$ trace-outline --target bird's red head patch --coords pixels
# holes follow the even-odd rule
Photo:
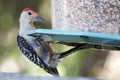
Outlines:
[[[34,10],[35,9],[29,8],[24,8],[23,11],[29,11],[38,12]]]

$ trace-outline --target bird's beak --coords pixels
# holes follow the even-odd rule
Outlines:
[[[39,13],[34,13],[33,20],[33,21],[40,22],[44,22],[46,21],[37,14]]]

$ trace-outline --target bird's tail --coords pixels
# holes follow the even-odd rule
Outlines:
[[[52,70],[51,74],[54,76],[59,76],[59,74],[57,68],[50,68],[51,72]]]
[[[60,61],[60,59],[61,59],[77,51],[81,49],[85,49],[85,45],[87,44],[84,44],[77,46],[67,51],[60,53],[56,53],[52,58],[51,63],[50,61],[51,68],[48,68],[53,71],[50,73],[54,75],[52,76],[59,76],[59,74],[56,68],[55,68]]]
[[[49,66],[41,59],[42,66],[41,67],[47,72],[53,75],[54,76],[59,76],[58,70],[57,70],[56,66],[52,67],[54,66]]]

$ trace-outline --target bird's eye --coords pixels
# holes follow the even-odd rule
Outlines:
[[[32,13],[30,12],[28,12],[28,15],[32,15]]]

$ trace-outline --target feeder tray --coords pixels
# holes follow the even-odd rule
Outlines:
[[[64,31],[60,30],[44,29],[38,29],[30,31],[27,34],[30,36],[36,37],[42,39],[47,42],[57,42],[63,44],[69,45],[70,46],[74,46],[84,44],[86,44],[85,47],[86,48],[103,49],[112,50],[119,50],[120,48],[120,36],[107,34],[98,33],[90,32],[74,31]]]

